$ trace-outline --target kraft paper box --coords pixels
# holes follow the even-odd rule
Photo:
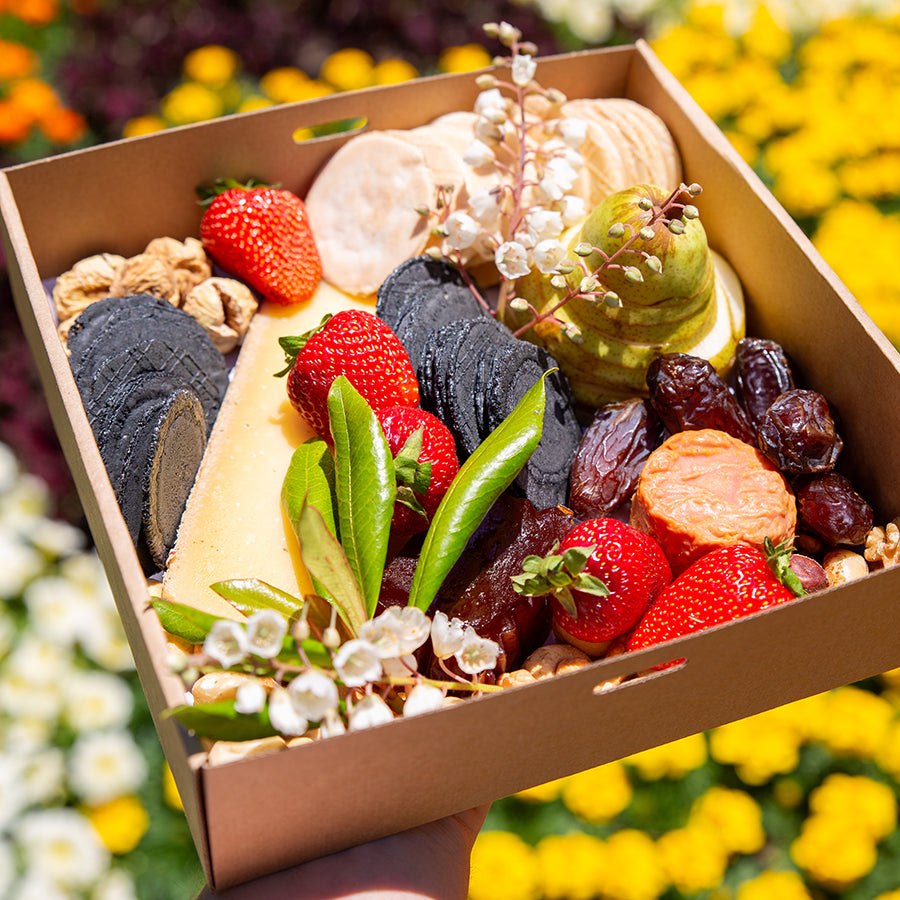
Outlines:
[[[0,174],[0,197],[6,254],[19,314],[38,363],[56,427],[121,613],[165,752],[175,775],[207,878],[217,889],[455,812],[537,784],[900,666],[900,566],[648,651],[595,663],[585,669],[384,726],[218,767],[207,766],[200,744],[161,712],[183,700],[182,684],[166,668],[166,641],[148,604],[148,585],[126,530],[71,374],[44,284],[87,255],[104,251],[132,255],[157,236],[197,236],[200,216],[194,187],[220,176],[254,176],[304,195],[316,173],[348,136],[339,134],[303,143],[291,139],[298,128],[364,116],[368,128],[409,128],[452,110],[471,109],[478,90],[471,74],[431,78],[232,117],[13,167]],[[727,257],[742,279],[748,307],[748,334],[779,340],[794,364],[797,382],[825,394],[839,410],[845,447],[841,466],[884,524],[900,512],[900,357],[722,135],[643,44],[542,59],[536,78],[574,97],[625,96],[647,105],[664,118],[682,153],[686,181],[702,183],[701,216],[713,246]],[[683,656],[687,663],[601,691],[602,683]]]

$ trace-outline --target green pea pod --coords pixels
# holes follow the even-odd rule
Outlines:
[[[396,477],[390,448],[373,410],[345,376],[339,376],[333,383],[328,396],[330,425],[334,443],[335,481],[339,532],[342,546],[357,582],[368,618],[374,614],[381,587],[396,494]]]
[[[537,446],[542,436],[546,392],[543,375],[528,391],[510,415],[490,434],[463,464],[437,509],[426,535],[414,575],[408,605],[427,611],[440,586],[459,557],[469,539],[499,496],[508,488]]]
[[[211,589],[225,599],[237,610],[247,616],[264,609],[274,610],[290,621],[298,615],[305,603],[302,599],[258,579],[249,578],[245,579],[234,579],[210,585]]]

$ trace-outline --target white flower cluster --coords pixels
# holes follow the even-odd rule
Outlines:
[[[476,249],[481,256],[490,252],[502,278],[511,282],[535,269],[549,275],[566,255],[560,237],[565,229],[582,220],[587,213],[583,199],[572,191],[584,162],[580,149],[586,137],[586,123],[576,118],[546,118],[529,112],[528,97],[539,96],[552,103],[565,99],[557,92],[543,90],[534,80],[536,66],[531,45],[520,45],[518,31],[503,23],[499,34],[512,49],[509,84],[487,75],[490,84],[476,97],[474,137],[462,160],[477,171],[489,171],[497,175],[497,185],[476,190],[468,199],[467,205],[447,213],[440,225],[443,255],[461,261]]]
[[[132,796],[146,783],[146,758],[130,732],[134,695],[128,679],[134,666],[105,576],[95,554],[84,549],[84,535],[78,528],[48,518],[49,500],[45,483],[21,472],[12,452],[0,443],[0,641],[0,896],[19,899],[85,896],[131,900],[136,896],[131,876],[115,860],[90,819],[90,809],[125,796]]]
[[[303,735],[317,722],[319,738],[382,724],[394,718],[394,712],[376,687],[401,683],[409,688],[395,698],[407,717],[442,707],[449,685],[418,675],[415,653],[429,638],[434,656],[441,662],[453,657],[461,671],[473,677],[495,666],[501,649],[495,642],[480,637],[471,626],[438,611],[432,619],[415,607],[391,607],[361,626],[358,635],[334,646],[330,653],[331,669],[308,665],[267,689],[259,679],[249,679],[236,690],[235,709],[244,714],[256,714],[267,708],[270,723],[282,736],[290,737]],[[225,669],[256,659],[273,663],[281,651],[290,626],[284,616],[274,610],[260,610],[241,622],[221,618],[214,623],[203,645],[203,653]],[[302,618],[294,630],[299,644],[306,636],[308,626]]]

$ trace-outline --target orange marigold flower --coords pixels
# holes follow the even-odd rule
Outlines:
[[[26,139],[30,133],[33,122],[33,118],[11,101],[7,99],[0,99],[0,144],[16,144]]]
[[[17,42],[0,39],[0,80],[8,80],[26,77],[33,71],[36,61],[36,53],[30,48]]]
[[[57,144],[65,145],[73,143],[83,136],[86,130],[86,123],[84,117],[76,111],[65,108],[59,108],[52,111],[40,119],[39,124],[41,130],[49,140]]]
[[[56,19],[59,13],[57,0],[8,0],[8,11],[28,24],[38,26],[47,24]]]
[[[26,78],[14,84],[8,91],[8,99],[26,114],[30,115],[33,121],[37,121],[60,107],[59,99],[51,86],[39,78]]]

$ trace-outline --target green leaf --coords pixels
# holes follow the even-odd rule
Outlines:
[[[357,583],[368,619],[374,614],[382,582],[396,494],[396,483],[393,460],[387,440],[372,409],[345,376],[339,376],[332,384],[328,398],[330,424],[334,445],[336,497],[341,544]]]
[[[297,531],[296,522],[301,505],[306,502],[318,509],[332,533],[337,535],[334,505],[335,477],[334,461],[326,442],[320,438],[313,438],[303,444],[294,451],[282,484],[281,503],[296,535]]]
[[[243,741],[273,736],[278,733],[269,720],[267,708],[254,715],[238,713],[234,707],[234,700],[224,700],[206,704],[183,705],[169,708],[163,715],[174,717],[196,735],[214,740]]]
[[[496,500],[509,486],[537,446],[542,436],[545,405],[545,386],[543,376],[525,395],[510,415],[492,432],[463,464],[436,511],[424,541],[410,591],[409,604],[426,612],[441,584],[461,554],[467,542]]]
[[[334,607],[342,619],[355,635],[363,622],[369,618],[352,569],[342,546],[327,527],[321,514],[316,508],[304,503],[298,517],[298,529],[301,558],[320,595]]]
[[[157,614],[163,629],[170,634],[193,644],[202,644],[214,623],[220,618],[211,614],[177,602],[158,599],[151,599],[150,604]]]
[[[274,610],[290,621],[296,618],[305,603],[302,599],[258,579],[249,578],[228,580],[210,585],[211,589],[225,599],[240,612],[247,616],[262,610]]]

